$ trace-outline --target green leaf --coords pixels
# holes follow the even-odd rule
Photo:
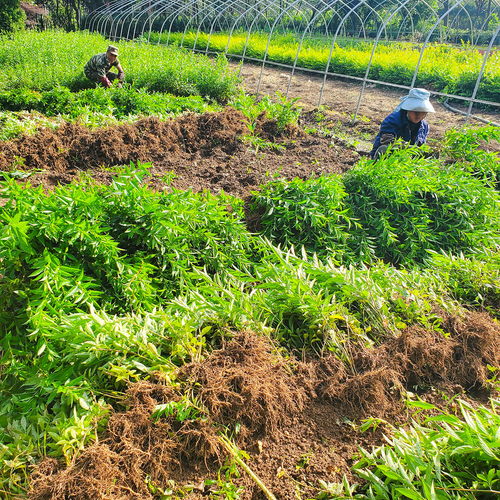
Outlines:
[[[399,487],[394,490],[404,496],[413,500],[426,500],[424,497],[417,492],[413,490],[411,490],[407,488],[401,487]]]
[[[80,397],[78,400],[80,406],[85,410],[89,410],[90,408],[90,407],[87,402],[83,397]]]

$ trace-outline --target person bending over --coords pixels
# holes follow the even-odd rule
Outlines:
[[[376,159],[387,150],[388,145],[400,138],[412,145],[421,146],[426,142],[429,131],[429,126],[425,119],[428,113],[433,113],[435,111],[429,99],[431,94],[426,90],[421,88],[414,88],[409,91],[408,95],[401,98],[401,102],[395,110],[383,120],[379,132],[374,141],[371,153],[371,158]]]
[[[120,87],[124,79],[125,75],[122,67],[118,60],[118,50],[116,46],[109,45],[105,53],[94,55],[86,64],[84,68],[84,72],[87,78],[97,83],[101,83],[104,87],[109,88],[114,80],[118,80]],[[117,68],[119,74],[109,71],[113,66]]]

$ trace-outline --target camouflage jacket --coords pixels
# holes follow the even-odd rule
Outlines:
[[[112,63],[109,62],[106,53],[102,53],[93,56],[86,64],[84,68],[84,72],[86,76],[90,79],[95,81],[99,80],[103,77],[105,77],[107,73],[113,66],[117,67],[119,64],[118,58]]]

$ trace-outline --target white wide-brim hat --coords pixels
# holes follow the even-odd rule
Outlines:
[[[431,94],[426,90],[421,88],[414,88],[409,91],[408,95],[402,98],[400,104],[397,109],[401,109],[409,111],[432,113],[435,112],[434,108],[429,99]]]

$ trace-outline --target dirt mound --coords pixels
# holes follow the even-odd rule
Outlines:
[[[239,145],[238,138],[246,131],[245,120],[242,113],[230,107],[219,113],[191,114],[185,115],[175,120],[161,121],[153,117],[146,118],[134,123],[92,130],[78,124],[67,123],[58,129],[44,129],[32,136],[24,136],[3,144],[0,154],[0,166],[5,169],[17,158],[24,158],[24,167],[30,169],[43,169],[53,165],[55,170],[85,170],[106,166],[121,165],[139,161],[144,162],[160,160],[166,155],[197,150],[206,155],[216,147],[221,147],[227,153],[233,152]]]
[[[383,442],[382,429],[361,433],[354,421],[370,417],[382,417],[396,423],[406,422],[408,411],[400,396],[405,389],[416,390],[425,400],[428,391],[435,387],[446,393],[452,383],[454,394],[471,390],[470,398],[487,389],[487,364],[498,366],[500,351],[500,326],[484,314],[472,313],[466,318],[447,318],[444,326],[449,335],[413,328],[373,349],[353,348],[354,362],[349,368],[333,356],[302,362],[280,356],[268,339],[248,332],[240,333],[202,361],[184,366],[178,373],[179,386],[175,390],[158,383],[140,383],[132,385],[128,392],[128,411],[111,414],[104,439],[82,452],[70,467],[64,469],[51,458],[42,462],[32,477],[30,499],[152,499],[157,487],[168,485],[175,491],[189,492],[188,499],[205,498],[214,486],[204,480],[217,478],[218,469],[229,455],[218,435],[222,430],[231,432],[235,442],[252,456],[248,464],[278,499],[294,498],[298,487],[305,497],[317,496],[319,481],[336,482],[345,474],[352,480],[350,468],[359,446],[370,448]],[[156,419],[151,417],[157,405],[183,401],[186,393],[195,398],[201,412],[196,418],[180,420],[171,414]],[[260,487],[247,475],[232,478],[233,483],[244,488],[241,499],[254,500],[264,498]]]
[[[0,142],[0,170],[20,169],[32,171],[31,184],[49,187],[70,182],[82,171],[89,173],[100,182],[109,183],[113,175],[109,170],[113,167],[139,161],[152,163],[150,184],[155,188],[164,188],[166,174],[175,173],[172,186],[180,189],[209,190],[217,194],[221,191],[243,197],[276,174],[289,179],[345,172],[360,158],[352,148],[325,137],[305,135],[295,128],[289,127],[280,133],[274,120],[268,120],[263,114],[258,120],[257,129],[262,139],[279,142],[281,148],[262,151],[259,146],[245,145],[240,137],[248,132],[245,117],[238,111],[228,108],[219,113],[191,114],[164,122],[152,117],[130,124],[91,130],[79,124],[66,124],[55,130],[43,129],[32,136],[24,136],[11,141]]]

